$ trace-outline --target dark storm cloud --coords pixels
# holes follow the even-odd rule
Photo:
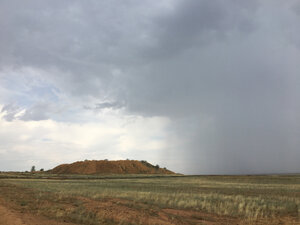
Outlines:
[[[231,0],[226,2],[217,0],[215,1],[204,0],[198,1],[188,0],[186,1],[178,1],[174,10],[155,19],[154,28],[154,38],[157,42],[155,48],[149,53],[155,57],[173,57],[190,48],[196,45],[196,46],[207,44],[216,40],[224,39],[229,35],[231,31],[235,31],[248,33],[252,31],[254,27],[253,13],[257,7],[257,1],[252,1],[248,3]]]
[[[275,15],[282,13],[288,21],[290,10],[289,6],[278,11],[266,14],[267,7],[273,3],[260,6],[238,6],[226,3],[210,3],[203,0],[193,4],[188,1],[182,3],[181,7],[167,19],[162,19],[163,32],[158,29],[156,34],[160,39],[159,48],[154,50],[157,57],[163,55],[164,59],[154,63],[150,61],[149,66],[132,70],[131,74],[136,74],[136,80],[128,82],[129,89],[128,106],[130,110],[148,115],[163,115],[172,118],[177,125],[172,129],[177,129],[178,138],[185,137],[187,133],[190,137],[183,151],[179,146],[178,151],[188,160],[190,171],[201,171],[205,173],[252,173],[275,172],[294,172],[300,169],[297,161],[300,157],[298,136],[300,130],[296,122],[300,119],[294,113],[300,109],[296,99],[300,96],[299,89],[299,74],[300,68],[296,59],[299,55],[299,51],[292,46],[289,30],[299,23],[294,19],[292,24],[284,24],[284,21],[278,21]],[[201,11],[203,6],[208,14],[207,19],[196,13]],[[241,21],[252,29],[242,29]],[[211,120],[210,127],[202,126]],[[229,10],[236,8],[238,13]],[[280,10],[275,3],[275,9]],[[298,33],[294,31],[293,36]]]
[[[70,100],[73,105],[94,105],[88,109],[120,108],[124,107],[127,113],[145,116],[162,116],[170,118],[173,124],[170,128],[169,145],[161,155],[166,161],[183,163],[185,168],[183,172],[198,173],[235,173],[292,172],[299,171],[300,152],[298,150],[300,129],[299,125],[300,105],[298,101],[300,95],[299,60],[299,3],[287,0],[285,5],[278,1],[231,1],[188,0],[155,2],[151,1],[65,1],[28,1],[22,4],[16,1],[1,1],[0,6],[0,25],[2,30],[0,37],[0,68],[32,67],[47,72],[46,78]],[[35,107],[26,111],[22,119],[44,119],[50,117],[53,110],[47,113],[47,107]],[[17,110],[6,106],[6,119],[12,120]]]
[[[195,164],[193,170],[200,167],[202,171],[215,173],[256,172],[262,171],[266,172],[294,171],[298,169],[296,158],[299,158],[297,136],[299,129],[295,123],[290,120],[290,112],[300,109],[295,105],[299,96],[297,89],[297,83],[292,83],[300,68],[295,65],[291,72],[289,64],[289,56],[280,51],[274,56],[272,52],[272,46],[266,47],[264,41],[253,46],[240,46],[236,53],[232,47],[218,46],[224,50],[222,57],[219,51],[214,52],[211,47],[208,52],[191,54],[187,57],[181,57],[178,61],[166,62],[162,65],[152,66],[148,76],[139,77],[139,82],[134,85],[141,88],[130,88],[131,92],[129,99],[133,99],[128,106],[133,110],[150,116],[156,113],[170,117],[180,124],[178,131],[180,138],[183,133],[190,133],[191,139],[188,150],[184,151],[185,157],[189,158],[189,162]],[[212,118],[212,130],[204,130],[208,128],[201,125]],[[210,165],[197,164],[204,158],[210,161]],[[146,83],[151,89],[142,88],[140,83]],[[194,118],[187,122],[185,117]],[[245,51],[249,55],[244,55]],[[256,50],[257,46],[260,50]]]

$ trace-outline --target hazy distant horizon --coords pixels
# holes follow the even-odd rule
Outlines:
[[[239,1],[206,0],[120,1],[113,0],[95,1],[62,0],[44,1],[31,0],[24,2],[12,0],[0,2],[0,171],[27,171],[34,165],[38,168],[50,169],[59,164],[89,159],[127,159],[146,160],[182,174],[241,174],[300,173],[300,38],[300,2],[296,0],[281,1],[267,0]]]

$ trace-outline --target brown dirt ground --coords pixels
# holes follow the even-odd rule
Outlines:
[[[88,210],[94,211],[99,217],[113,218],[112,219],[120,223],[124,222],[127,223],[157,225],[177,225],[200,224],[205,224],[209,225],[218,224],[237,224],[236,219],[229,217],[220,217],[216,215],[195,211],[182,210],[168,209],[161,209],[154,206],[150,206],[145,204],[122,199],[108,199],[101,201],[97,201],[89,199],[83,198],[81,199]]]
[[[166,225],[187,225],[191,224],[220,225],[227,225],[242,224],[246,225],[257,224],[283,224],[290,225],[295,224],[300,224],[291,218],[284,218],[262,221],[245,221],[234,218],[214,215],[197,211],[185,210],[148,208],[149,206],[139,203],[134,203],[130,201],[121,199],[107,199],[103,201],[97,201],[85,198],[80,198],[84,203],[85,207],[89,210],[95,212],[99,217],[109,219],[116,222],[116,224],[133,224]],[[0,225],[74,225],[74,223],[59,222],[59,221],[49,219],[41,216],[22,212],[3,206],[5,204],[1,198],[0,200]]]
[[[222,217],[204,213],[179,210],[169,209],[165,209],[161,210],[145,208],[144,204],[137,204],[129,201],[118,199],[110,199],[103,202],[86,199],[84,199],[85,205],[89,210],[96,212],[97,216],[102,218],[111,219],[117,223],[115,224],[138,224],[161,225],[168,225],[203,224],[211,225],[220,224],[240,224],[233,219]],[[0,205],[0,225],[71,225],[75,223],[66,223],[53,220],[37,215],[17,211]],[[136,208],[133,208],[129,205],[134,203]]]
[[[74,225],[70,223],[60,222],[54,220],[50,220],[46,218],[36,215],[34,215],[22,212],[19,212],[10,208],[4,206],[6,203],[2,200],[4,199],[0,199],[0,225]]]
[[[237,224],[246,225],[261,225],[265,224],[276,225],[299,225],[300,223],[296,218],[288,217],[283,217],[271,219],[267,219],[258,221],[249,221],[238,218],[226,216],[220,216],[213,214],[198,211],[166,208],[161,208],[157,206],[142,203],[129,200],[112,198],[95,200],[82,197],[63,197],[50,193],[40,195],[32,190],[20,187],[8,185],[2,185],[0,188],[0,225],[61,225],[84,224],[118,224],[169,225],[188,225],[190,224],[199,225],[203,224],[208,225],[233,225]],[[71,217],[77,214],[82,216],[78,218]]]

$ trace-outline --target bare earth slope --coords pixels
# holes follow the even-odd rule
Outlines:
[[[83,161],[80,161],[69,164],[63,164],[56,167],[49,171],[50,173],[57,174],[87,174],[85,175],[92,174],[175,174],[172,171],[154,166],[146,161],[128,160],[109,161],[107,160],[87,160]]]

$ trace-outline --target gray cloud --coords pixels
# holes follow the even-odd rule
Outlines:
[[[26,110],[25,112],[19,119],[26,121],[36,121],[45,120],[50,118],[49,114],[51,113],[51,105],[50,105],[46,103],[39,103]]]
[[[207,0],[197,1],[190,0],[186,1],[179,1],[173,11],[159,17],[155,19],[153,34],[156,41],[155,47],[147,52],[157,58],[164,57],[172,57],[177,55],[181,52],[189,49],[196,45],[199,46],[207,44],[219,40],[226,39],[230,32],[235,31],[247,34],[255,28],[254,12],[257,7],[257,1],[252,1],[248,3],[243,3],[233,0],[225,2],[223,1],[211,1]]]
[[[84,106],[84,109],[90,110],[94,110],[98,111],[96,110],[111,109],[119,109],[124,107],[124,103],[118,102],[101,102],[103,103],[98,103],[93,107],[88,106]]]
[[[298,2],[296,2],[293,6],[292,8],[296,14],[300,15],[300,3]]]
[[[300,133],[299,123],[300,107],[298,100],[300,96],[299,81],[299,15],[298,4],[291,0],[284,5],[278,1],[237,1],[179,0],[158,2],[133,0],[124,2],[114,1],[64,1],[29,1],[16,8],[17,1],[4,1],[0,3],[0,25],[3,31],[0,37],[0,69],[29,67],[48,72],[40,75],[63,94],[68,107],[85,108],[96,110],[108,108],[115,109],[124,108],[126,113],[148,117],[161,116],[169,118],[172,122],[169,134],[169,146],[162,150],[162,158],[174,165],[180,161],[184,166],[183,172],[196,173],[238,173],[291,172],[299,171],[298,162],[300,158],[298,137]],[[56,117],[58,110],[37,104],[41,99],[32,101],[21,120],[37,120]],[[19,109],[17,106],[5,106],[6,119],[12,121]]]
[[[16,114],[20,113],[21,110],[20,107],[17,106],[12,104],[6,104],[8,105],[4,105],[1,110],[1,114],[2,113],[6,114],[3,117],[4,119],[8,121],[12,121],[12,120],[16,119]]]
[[[216,29],[227,37],[217,40],[210,40],[205,45],[197,43],[188,36],[186,40],[182,37],[185,32],[178,31],[179,39],[174,33],[175,27],[164,31],[170,34],[169,42],[176,41],[176,45],[169,50],[170,45],[162,38],[161,52],[166,52],[170,55],[162,61],[149,63],[150,66],[131,70],[131,74],[136,74],[136,79],[128,84],[129,101],[128,107],[133,111],[147,115],[162,115],[171,117],[176,123],[178,139],[185,133],[190,133],[190,138],[185,147],[176,149],[189,163],[189,171],[201,171],[205,173],[252,173],[275,172],[291,172],[300,170],[297,161],[300,155],[297,150],[299,143],[296,138],[300,131],[295,122],[300,118],[293,113],[300,109],[296,99],[300,94],[297,89],[299,66],[294,59],[299,57],[299,51],[291,45],[288,29],[283,27],[280,22],[271,24],[277,36],[267,27],[275,15],[271,14],[265,14],[266,7],[262,5],[258,12],[251,10],[253,17],[250,21],[257,26],[251,33],[242,31],[242,36],[235,32],[235,25],[227,27],[226,21],[222,18],[220,23],[214,22],[210,23],[200,31],[205,34],[209,33],[208,29]],[[192,38],[197,38],[197,27],[192,24],[187,28],[186,33],[193,32]],[[202,125],[208,119],[212,120],[211,127],[206,134]],[[175,24],[181,24],[175,21],[182,18],[180,13],[177,18],[172,18]],[[288,17],[288,8],[284,15]],[[292,27],[297,24],[284,25]],[[181,47],[185,52],[178,51]],[[196,20],[192,18],[189,22]]]
[[[23,108],[19,106],[12,104],[8,104],[3,106],[0,112],[4,114],[3,119],[10,122],[17,119],[19,120],[28,121],[38,121],[50,119],[52,117],[56,114],[58,114],[62,112],[61,108],[58,106],[54,106],[53,103],[47,102],[39,102],[27,108]]]

